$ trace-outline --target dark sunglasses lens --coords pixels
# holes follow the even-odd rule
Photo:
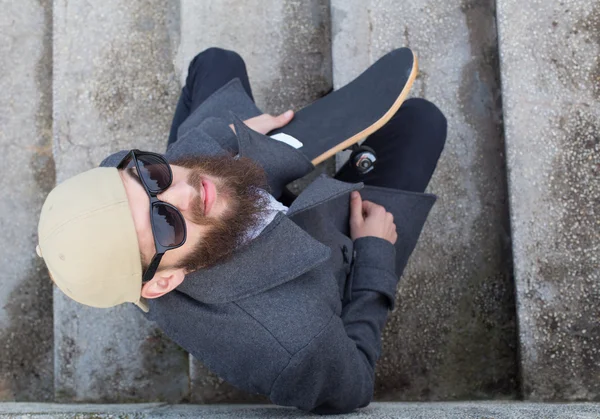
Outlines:
[[[180,246],[184,241],[185,235],[185,221],[178,211],[171,207],[157,202],[152,209],[152,213],[155,239],[164,247]]]
[[[168,164],[165,160],[157,156],[145,154],[137,156],[141,178],[151,192],[160,192],[169,187],[171,182],[171,175]]]

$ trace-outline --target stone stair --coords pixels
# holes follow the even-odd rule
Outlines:
[[[600,69],[600,3],[589,1],[569,2],[534,2],[523,10],[522,3],[514,0],[501,0],[498,8],[507,156],[517,305],[523,397],[532,400],[600,400]]]
[[[2,184],[10,196],[1,202],[0,224],[7,246],[1,257],[8,275],[0,292],[0,401],[114,402],[266,403],[265,399],[245,394],[223,382],[170,341],[132,306],[103,310],[82,307],[51,289],[49,278],[35,253],[37,219],[45,195],[55,184],[98,164],[109,152],[136,147],[163,152],[174,107],[191,57],[211,45],[236,50],[245,58],[256,102],[268,113],[300,108],[334,88],[343,86],[387,51],[405,45],[415,50],[421,71],[411,94],[435,102],[449,119],[448,141],[429,191],[440,196],[398,289],[398,303],[384,331],[384,351],[377,370],[376,399],[382,401],[477,400],[600,401],[600,221],[600,151],[598,107],[600,87],[600,7],[594,1],[556,2],[501,0],[462,0],[454,2],[371,0],[222,0],[218,1],[116,0],[89,2],[81,0],[0,0],[4,12],[0,17],[0,88],[0,143],[4,147]],[[299,191],[317,174],[336,170],[334,158],[290,189]]]
[[[96,419],[133,418],[137,419],[208,418],[231,419],[263,419],[315,418],[315,414],[305,414],[295,409],[276,406],[246,405],[191,405],[187,404],[169,405],[153,403],[119,405],[115,404],[76,404],[0,403],[0,419],[81,419],[85,418]],[[533,418],[556,419],[598,419],[598,404],[586,403],[560,404],[521,402],[472,402],[372,403],[358,414],[354,413],[334,416],[338,419],[356,418],[367,419],[474,419],[492,418],[497,419],[529,419]]]
[[[384,351],[377,372],[377,396],[386,400],[513,398],[518,396],[517,344],[513,289],[510,267],[511,261],[505,175],[494,2],[490,0],[465,3],[441,2],[434,7],[425,1],[397,2],[393,1],[331,0],[334,79],[336,88],[349,82],[372,63],[391,49],[407,45],[419,56],[420,74],[411,92],[413,96],[423,97],[436,103],[449,119],[447,145],[428,189],[439,196],[399,287],[397,307],[390,317],[385,332]]]
[[[0,290],[0,400],[52,401],[53,362],[52,285],[44,266],[35,254],[37,227],[37,216],[47,193],[55,185],[55,173],[52,152],[52,1],[4,1],[0,1],[0,79],[0,144],[2,148],[0,184],[5,195],[0,204],[0,226],[3,248],[0,257],[3,273]]]
[[[171,1],[161,0],[130,1],[114,0],[96,2],[56,0],[54,4],[54,107],[53,111],[54,155],[58,182],[97,165],[108,154],[125,148],[144,148],[154,151],[164,151],[166,137],[179,92],[179,78],[173,63],[179,36],[179,12]],[[188,391],[188,355],[171,343],[130,304],[107,310],[84,307],[72,301],[56,288],[54,295],[54,362],[55,368],[54,391],[58,402],[102,401],[107,402],[165,401],[178,402]]]

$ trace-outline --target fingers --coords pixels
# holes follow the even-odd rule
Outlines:
[[[389,223],[393,223],[394,219],[394,217],[392,213],[388,212],[386,212],[386,219]]]
[[[264,114],[256,118],[260,118],[261,128],[262,132],[266,134],[267,133],[278,128],[281,128],[289,123],[293,119],[294,113],[291,109],[277,116],[275,116],[268,114]]]
[[[291,110],[289,110],[276,117],[273,117],[273,127],[272,129],[280,128],[284,126],[290,122],[294,115],[294,112]]]
[[[385,207],[374,203],[370,201],[364,201],[358,192],[355,191],[351,193],[350,208],[350,233],[353,240],[363,237],[372,236],[381,238],[389,241],[393,244],[396,243],[398,236],[393,214],[386,211]]]
[[[364,221],[363,214],[363,206],[362,208],[363,202],[361,197],[358,192],[354,191],[351,195],[350,210],[350,226],[360,227]]]
[[[362,204],[362,209],[364,213],[368,216],[372,215],[379,216],[383,216],[386,212],[385,208],[382,206],[374,203],[370,201],[363,201]]]
[[[276,116],[271,115],[267,114],[263,114],[249,119],[244,122],[246,125],[255,131],[265,135],[271,131],[275,129],[280,128],[284,126],[290,122],[294,115],[294,111],[289,110],[284,113],[280,115]],[[235,129],[232,126],[232,128],[235,133]]]

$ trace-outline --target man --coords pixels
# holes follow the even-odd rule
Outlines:
[[[246,391],[268,395],[274,403],[322,413],[342,413],[368,405],[372,398],[375,365],[381,350],[381,333],[389,310],[394,307],[396,286],[436,197],[424,193],[446,140],[446,119],[434,105],[422,99],[407,100],[391,120],[364,142],[379,154],[376,168],[362,176],[346,165],[333,179],[323,174],[293,200],[283,194],[285,185],[313,170],[312,164],[296,149],[266,136],[271,130],[285,126],[294,116],[291,112],[278,116],[263,115],[254,103],[244,63],[234,52],[213,48],[200,53],[190,64],[188,77],[177,107],[165,156],[134,150],[112,154],[98,167],[61,183],[49,194],[40,216],[38,249],[58,287],[76,301],[96,307],[108,307],[127,302],[136,303],[167,335],[224,379]]]

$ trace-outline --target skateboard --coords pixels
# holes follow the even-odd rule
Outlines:
[[[302,152],[315,166],[339,152],[350,148],[354,151],[351,159],[353,166],[363,174],[372,169],[376,159],[375,151],[365,146],[358,147],[357,143],[379,129],[392,118],[405,100],[417,74],[418,62],[413,52],[407,48],[400,48],[387,53],[351,82],[339,89],[319,99],[295,113],[294,119],[284,127],[269,134],[274,139],[288,144]]]

